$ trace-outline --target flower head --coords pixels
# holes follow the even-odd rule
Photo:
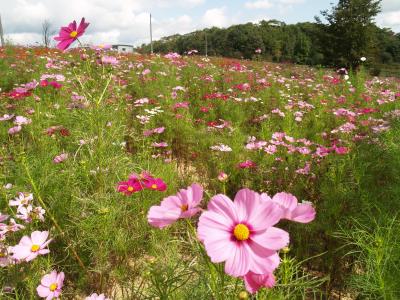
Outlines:
[[[146,177],[148,178],[143,179],[142,183],[147,189],[160,191],[164,191],[168,188],[167,187],[164,181],[160,178],[154,178],[151,176]]]
[[[57,271],[53,270],[52,272],[43,276],[41,280],[41,284],[37,287],[37,291],[38,295],[42,298],[46,298],[46,300],[50,300],[54,298],[58,298],[61,293],[61,290],[63,286],[64,277],[64,273],[63,272],[57,273]]]
[[[251,293],[256,293],[261,287],[272,288],[275,284],[275,278],[273,274],[271,273],[261,274],[257,274],[252,272],[248,272],[243,278],[245,283],[246,290]]]
[[[191,217],[201,210],[197,207],[201,201],[203,196],[203,188],[197,184],[193,184],[186,189],[181,189],[176,195],[167,197],[163,199],[160,206],[152,206],[149,211],[148,216],[148,221],[152,226],[162,228],[167,226],[171,224],[180,218],[187,218]]]
[[[141,183],[137,178],[132,178],[132,177],[125,181],[119,182],[118,184],[117,191],[123,193],[128,196],[143,189],[143,187]]]
[[[64,51],[65,50],[76,40],[81,36],[82,36],[89,24],[85,22],[85,18],[82,18],[80,23],[78,27],[77,24],[75,20],[66,27],[61,27],[60,31],[59,32],[59,36],[55,37],[54,39],[60,42],[57,44],[57,48]]]
[[[43,255],[48,253],[51,251],[47,247],[51,240],[47,240],[49,233],[48,231],[35,231],[31,233],[31,237],[25,236],[22,237],[18,245],[11,247],[11,251],[13,254],[13,258],[19,260],[23,260],[27,262],[33,260],[39,255]]]
[[[286,246],[289,242],[289,233],[272,226],[278,223],[282,216],[282,209],[277,205],[271,201],[267,202],[262,200],[259,194],[248,189],[242,189],[237,193],[233,202],[227,196],[220,194],[212,197],[208,205],[208,211],[202,213],[199,220],[198,231],[199,239],[204,243],[206,251],[213,263],[225,262],[225,272],[230,275],[236,277],[244,276],[251,271],[258,274],[262,274],[271,273],[279,264],[279,257],[276,251]]]

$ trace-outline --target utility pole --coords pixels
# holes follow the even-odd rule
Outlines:
[[[150,12],[150,42],[151,50],[151,54],[153,54],[153,48],[152,33],[152,17]]]
[[[3,29],[1,19],[1,14],[0,16],[0,34],[1,46],[4,47],[5,47],[4,36],[3,37],[4,32],[3,34]]]
[[[208,54],[208,45],[207,38],[207,34],[205,31],[205,55],[207,58]]]

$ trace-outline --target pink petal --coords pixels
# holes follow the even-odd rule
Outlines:
[[[15,246],[11,248],[11,252],[13,253],[13,258],[20,260],[22,260],[26,258],[31,254],[30,247],[26,247],[18,245]]]
[[[273,196],[272,200],[284,208],[290,211],[294,210],[296,207],[298,202],[296,197],[291,194],[283,192],[279,193],[278,193]]]
[[[261,231],[278,223],[283,216],[283,211],[278,205],[271,201],[267,201],[263,202],[261,201],[256,210],[255,209],[249,218],[248,222],[252,227],[253,231]]]
[[[39,285],[36,290],[37,290],[38,295],[43,298],[48,296],[50,292],[49,288],[42,285]]]
[[[225,261],[230,258],[235,251],[236,246],[237,248],[236,242],[231,240],[231,234],[227,232],[223,231],[213,231],[212,236],[210,234],[204,242],[205,248],[208,255],[213,263],[219,263]]]
[[[35,231],[31,233],[31,239],[33,244],[37,245],[41,245],[47,240],[49,233],[48,231],[42,231],[44,232],[39,231]]]
[[[245,249],[246,248],[241,245],[237,244],[239,245],[234,248],[235,250],[232,254],[231,252],[229,259],[226,261],[225,266],[225,272],[230,275],[234,277],[244,276],[249,270],[250,265],[249,260],[248,253],[246,253]]]
[[[234,205],[239,218],[239,222],[249,221],[254,213],[255,211],[259,209],[260,201],[259,197],[260,198],[259,194],[249,189],[242,189],[237,192],[237,193],[234,200]]]
[[[248,272],[244,277],[245,286],[247,291],[251,293],[256,293],[259,289],[263,287],[272,288],[275,284],[275,278],[273,274],[272,273],[260,274],[256,274],[252,272]]]
[[[203,197],[203,189],[201,185],[194,183],[196,184],[192,184],[191,186],[193,197],[191,203],[192,207],[199,205]]]
[[[56,279],[57,286],[57,290],[61,290],[65,276],[64,272],[60,272],[57,276],[57,281]]]
[[[152,206],[149,211],[148,214],[148,223],[154,227],[163,228],[173,223],[179,218],[181,211],[176,209],[174,210],[169,210],[161,206]]]
[[[234,221],[236,223],[240,222],[239,221],[238,217],[235,210],[235,207],[232,201],[226,196],[222,194],[217,194],[219,195],[214,196],[211,198],[209,203],[208,204],[208,210],[216,213],[224,217],[227,219]]]
[[[261,274],[268,272],[273,272],[277,267],[279,265],[279,257],[276,252],[259,246],[255,243],[248,243],[245,244],[247,251],[249,254],[250,265],[249,269],[255,273]],[[278,259],[276,262],[275,255]]]
[[[313,206],[309,204],[300,204],[292,211],[290,220],[302,223],[308,223],[314,220],[315,218],[316,212]]]
[[[234,222],[226,217],[227,216],[222,216],[215,212],[211,211],[203,212],[199,219],[198,228],[197,230],[200,240],[203,241],[213,236],[215,231],[222,231],[228,233],[231,237],[231,230],[234,225]]]
[[[165,208],[163,209],[177,210],[177,209],[181,210],[182,203],[181,199],[176,196],[170,196],[165,198],[164,198],[162,202],[161,203],[161,207]]]
[[[251,240],[256,243],[260,246],[268,249],[275,250],[279,250],[288,245],[289,241],[289,234],[285,231],[281,229],[274,227],[269,227],[265,232],[261,233],[255,234],[251,236]]]

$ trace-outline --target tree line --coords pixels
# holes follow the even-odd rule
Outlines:
[[[198,50],[200,55],[205,55],[207,50],[208,55],[250,59],[258,58],[276,62],[289,62],[301,64],[333,66],[357,67],[361,57],[367,57],[369,64],[387,64],[400,63],[400,33],[395,33],[389,29],[377,27],[373,19],[380,11],[380,1],[372,0],[340,0],[336,5],[327,10],[321,12],[321,16],[316,18],[315,22],[306,22],[294,24],[289,24],[276,20],[264,20],[256,24],[250,23],[235,25],[225,28],[208,28],[182,35],[178,34],[163,38],[153,43],[154,52],[159,53],[176,52],[183,54],[193,49]],[[150,53],[150,44],[142,44],[136,51],[146,53]]]

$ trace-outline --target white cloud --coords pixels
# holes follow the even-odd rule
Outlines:
[[[398,0],[383,0],[381,3],[383,13],[384,12],[396,11],[400,10],[400,1]]]
[[[285,5],[290,5],[301,4],[305,2],[305,0],[277,0],[278,3]]]
[[[206,11],[202,18],[202,21],[205,26],[210,27],[216,26],[217,27],[225,27],[231,24],[232,24],[226,14],[226,7],[223,7],[219,8],[213,8]]]
[[[381,13],[376,19],[377,24],[383,27],[387,27],[392,28],[395,32],[400,32],[400,10],[396,11],[392,11],[383,13]]]
[[[251,9],[267,9],[273,7],[273,4],[268,0],[261,0],[257,1],[251,2],[246,2],[245,5],[246,8]]]

